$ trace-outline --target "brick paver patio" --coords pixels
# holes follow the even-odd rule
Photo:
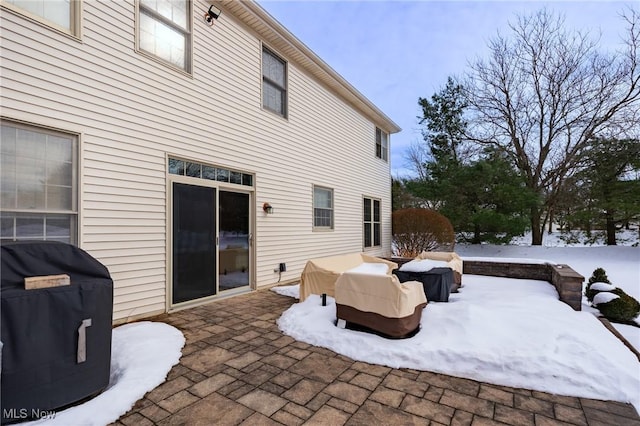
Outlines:
[[[328,350],[296,341],[279,331],[275,321],[295,300],[267,290],[261,290],[198,307],[154,318],[180,328],[187,340],[180,363],[173,367],[166,382],[150,392],[127,413],[115,425],[343,425],[545,425],[640,425],[640,418],[631,404],[554,395],[535,391],[505,387],[423,371],[398,369],[358,362]]]

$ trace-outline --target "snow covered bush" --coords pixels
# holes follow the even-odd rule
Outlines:
[[[611,284],[606,274],[606,271],[602,268],[598,268],[593,271],[591,278],[590,276],[587,286],[585,290],[585,295],[590,303],[593,301],[593,297],[600,291],[612,291],[610,290],[602,290],[590,289],[594,283]]]
[[[612,293],[617,294],[616,292],[617,288],[611,284],[603,282],[595,282],[589,284],[585,290],[585,294],[589,302],[593,302],[595,305],[594,297],[598,294],[602,292],[614,292]]]
[[[405,209],[397,210],[392,213],[392,235],[396,254],[403,257],[415,257],[423,251],[453,251],[455,240],[455,235],[452,224],[446,217],[439,213],[430,209],[414,208],[409,208]]]
[[[620,296],[610,292],[605,291],[599,293],[594,296],[593,301],[593,305],[596,306],[608,303],[614,300],[619,298]]]
[[[598,293],[594,298],[594,304],[607,319],[617,322],[631,322],[640,312],[640,303],[620,289],[616,289],[616,293],[606,292]]]
[[[616,287],[611,284],[603,268],[596,268],[589,279],[585,291],[585,295],[592,304],[599,309],[600,313],[609,320],[617,322],[631,322],[640,312],[640,303],[635,299],[627,294],[621,289]]]

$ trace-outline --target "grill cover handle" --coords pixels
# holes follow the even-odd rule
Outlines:
[[[78,339],[77,360],[77,364],[82,363],[86,361],[86,328],[92,326],[92,319],[90,318],[88,319],[84,319],[78,329]]]

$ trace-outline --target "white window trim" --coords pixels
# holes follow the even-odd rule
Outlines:
[[[379,198],[364,195],[362,199],[363,199],[362,207],[367,199],[370,203],[371,209],[371,220],[366,222],[364,215],[364,208],[362,214],[362,233],[363,231],[362,245],[364,250],[368,250],[377,249],[382,247],[382,200]],[[371,223],[371,245],[366,247],[365,243],[364,224]],[[374,243],[374,227],[377,223],[380,228],[380,244],[376,245]],[[374,201],[378,201],[380,208],[380,219],[377,221],[374,220]]]
[[[191,0],[187,0],[189,7],[187,22],[189,28],[185,33],[188,38],[188,45],[185,52],[185,68],[181,68],[148,51],[141,49],[139,45],[140,39],[140,0],[135,0],[135,52],[160,64],[189,77],[193,78],[193,3]]]
[[[335,208],[334,193],[334,189],[325,186],[317,185],[312,185],[312,213],[311,217],[312,221],[312,231],[326,232],[333,231],[335,227]],[[331,226],[316,226],[315,221],[315,188],[330,191],[331,195]]]
[[[287,61],[281,56],[277,54],[275,50],[262,43],[261,42],[260,59],[260,101],[261,109],[269,112],[283,119],[288,121],[289,111],[289,105],[288,70],[289,66]],[[265,78],[263,68],[262,56],[264,50],[284,63],[284,71],[285,87],[281,89],[284,91],[284,113],[282,114],[279,112],[265,106],[263,98],[264,94],[264,82]],[[274,85],[278,86],[277,84],[270,81]]]
[[[17,15],[22,16],[38,24],[51,29],[63,35],[71,38],[77,41],[81,41],[82,37],[82,29],[83,0],[71,0],[71,17],[70,24],[71,28],[67,29],[52,22],[43,17],[32,13],[15,5],[2,0],[0,0],[0,6],[6,10]]]

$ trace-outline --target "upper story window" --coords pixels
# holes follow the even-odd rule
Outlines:
[[[2,4],[17,12],[30,16],[56,29],[77,37],[80,35],[80,22],[81,0],[2,0]]]
[[[187,0],[138,0],[138,49],[186,72],[191,73],[191,2]]]
[[[0,238],[4,241],[27,240],[53,240],[76,244],[77,240],[77,140],[76,136],[40,128],[6,122],[2,122],[0,142]]]
[[[314,228],[321,229],[333,229],[334,224],[333,203],[333,189],[315,186],[313,188],[314,193],[313,196],[313,222]]]
[[[387,161],[388,157],[388,134],[380,129],[376,127],[376,157],[380,158]]]
[[[263,107],[280,115],[286,118],[287,114],[286,63],[284,61],[269,50],[263,47],[262,56],[262,65],[263,85],[262,89]]]
[[[364,198],[363,207],[363,246],[366,248],[371,247],[380,246],[381,231],[380,208],[380,200],[368,198]]]

